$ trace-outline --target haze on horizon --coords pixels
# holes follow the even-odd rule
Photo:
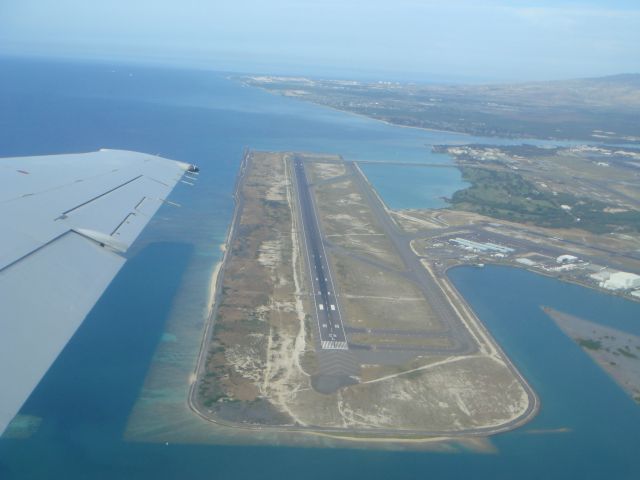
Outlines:
[[[74,0],[3,0],[0,4],[0,54],[101,59],[113,61],[136,61],[222,70],[263,73],[337,76],[465,82],[489,82],[539,80],[587,77],[640,72],[640,4],[631,0],[621,0],[616,2],[563,0],[491,0],[482,3],[466,0],[439,1],[433,0],[296,0],[214,2],[205,0],[111,0],[107,2],[89,2]]]

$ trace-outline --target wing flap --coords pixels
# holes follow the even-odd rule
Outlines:
[[[189,166],[185,164],[141,153],[113,150],[104,150],[94,153],[0,159],[0,279],[0,412],[0,435],[117,273],[126,260],[118,253],[125,251],[135,240]]]
[[[188,167],[186,164],[135,152],[111,150],[103,150],[87,154],[78,154],[0,159],[0,220],[6,233],[0,241],[0,270],[15,259],[26,255],[43,244],[72,229],[87,229],[109,234],[114,231],[125,216],[133,211],[143,196],[148,197],[147,220],[135,222],[141,226],[126,237],[121,236],[120,240],[131,243],[160,205],[151,199],[165,199]],[[29,174],[18,174],[19,169]],[[14,182],[17,174],[20,182]]]
[[[2,393],[0,397],[0,433],[5,428],[71,337],[82,321],[124,263],[124,258],[72,232],[66,234],[6,269],[0,276],[0,357],[0,382]]]

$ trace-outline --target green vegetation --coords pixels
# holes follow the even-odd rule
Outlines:
[[[203,399],[202,403],[208,408],[210,408],[218,402],[229,399],[224,390],[217,381],[215,374],[211,375],[208,374],[206,378],[199,384],[199,394]]]
[[[535,185],[514,172],[498,171],[472,167],[462,167],[463,179],[472,184],[468,188],[455,192],[450,202],[454,208],[473,212],[505,220],[553,228],[579,228],[595,233],[602,233],[618,230],[640,232],[640,211],[630,211],[611,213],[604,211],[609,206],[605,203],[561,193],[556,195],[538,190]],[[563,205],[572,207],[570,211],[562,208]]]
[[[603,347],[600,341],[591,339],[577,339],[577,343],[582,347],[586,349],[593,350],[599,350]]]
[[[637,359],[638,357],[638,356],[630,352],[624,348],[618,348],[618,352],[620,352],[625,357]]]
[[[301,99],[383,120],[400,125],[461,132],[480,136],[593,139],[594,130],[617,132],[605,135],[611,140],[621,140],[629,136],[640,136],[637,113],[640,102],[640,75],[634,74],[590,79],[508,85],[441,85],[365,83],[278,77],[269,79],[243,77],[243,82],[287,95],[295,95]]]

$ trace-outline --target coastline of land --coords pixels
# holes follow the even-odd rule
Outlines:
[[[471,145],[457,146],[434,146],[434,150],[450,155],[471,185],[455,193],[447,209],[390,210],[357,163],[338,156],[297,153],[245,152],[236,186],[236,208],[216,277],[214,302],[190,391],[189,406],[203,419],[231,429],[322,434],[335,439],[353,437],[362,442],[399,439],[468,438],[514,429],[532,419],[540,405],[537,397],[447,278],[448,269],[462,265],[503,264],[637,299],[633,288],[614,289],[609,279],[640,272],[636,218],[639,207],[637,187],[631,178],[638,175],[640,152],[622,147],[555,147]],[[403,406],[403,400],[425,398],[417,386],[435,376],[444,380],[428,387],[446,394],[457,375],[468,386],[480,376],[506,381],[481,358],[498,359],[524,389],[526,399],[509,418],[474,420],[468,402],[478,407],[482,401],[452,397],[416,408]],[[310,277],[328,274],[312,271],[320,267],[329,272],[335,296],[333,302]],[[326,265],[314,264],[309,247],[318,240],[327,251]],[[311,216],[303,220],[301,199],[310,194]],[[443,411],[455,404],[454,418],[443,422]],[[494,395],[474,384],[476,398]],[[317,222],[319,231],[308,238],[308,222]],[[463,365],[487,370],[461,373]],[[327,321],[334,309],[339,319]],[[601,173],[604,168],[610,174],[604,182]]]
[[[454,238],[439,234],[438,238],[456,246],[466,259],[481,263],[499,263],[524,268],[636,301],[640,300],[640,186],[640,151],[629,148],[576,145],[568,147],[466,145],[462,146],[435,146],[437,151],[451,155],[471,186],[456,192],[449,201],[449,209],[438,211],[419,211],[414,214],[423,219],[448,219],[443,223],[461,227]],[[412,212],[405,212],[405,217],[411,218]],[[447,226],[440,222],[436,227]]]
[[[394,211],[387,206],[356,162],[345,161],[339,156],[290,153],[247,152],[241,165],[236,192],[236,209],[224,248],[224,259],[216,268],[212,285],[216,292],[189,397],[189,408],[203,419],[228,429],[318,435],[361,443],[386,441],[401,445],[403,441],[433,443],[434,438],[480,438],[518,427],[533,418],[540,407],[538,398],[450,282],[446,272],[454,266],[493,263],[514,266],[593,288],[601,288],[584,278],[605,268],[635,265],[626,252],[636,246],[636,236],[619,232],[617,249],[599,232],[535,225],[535,221],[499,219],[464,209]],[[525,388],[527,401],[508,419],[465,425],[458,420],[443,423],[436,417],[447,401],[439,401],[439,407],[422,413],[435,427],[415,428],[418,413],[394,413],[395,405],[421,394],[415,389],[425,374],[448,379],[434,388],[441,390],[459,374],[439,372],[471,363],[484,369],[482,357],[498,359]],[[348,352],[324,351],[317,301],[309,290],[309,256],[299,204],[301,187],[309,188],[331,271],[337,282],[335,300],[344,314]],[[507,169],[541,188],[536,169],[524,168],[532,157],[490,146],[443,147],[439,147],[455,158],[457,167],[502,171]],[[624,187],[608,200],[605,213],[623,211],[619,204],[629,196]],[[580,158],[581,151],[568,150],[570,162],[590,162],[597,173],[600,157]],[[570,184],[576,193],[596,187],[586,168],[585,179]],[[424,273],[434,283],[422,293],[410,284]],[[306,171],[309,187],[296,185],[294,164]],[[561,169],[564,152],[557,150],[547,154]],[[394,400],[388,399],[378,385],[393,384]],[[420,264],[420,274],[408,264],[407,253]],[[438,295],[447,298],[448,307],[438,306]],[[459,402],[460,414],[464,417],[472,413]],[[551,188],[564,189],[562,179],[555,184],[548,180]],[[474,372],[465,382],[488,373]],[[380,278],[379,286],[369,280],[364,283],[360,279]],[[332,414],[334,394],[340,407]],[[566,194],[559,200],[579,202]],[[455,320],[445,320],[449,307]],[[397,396],[398,389],[413,392]]]
[[[636,403],[640,404],[640,336],[609,327],[564,313],[549,307],[543,307],[544,312],[558,325],[561,330],[587,353],[595,363],[599,365]]]
[[[498,251],[479,256],[473,247],[467,250],[477,257],[477,263],[504,263],[618,295],[640,302],[640,287],[602,288],[607,280],[597,275],[640,275],[640,200],[640,150],[632,146],[640,140],[640,136],[622,136],[602,126],[573,137],[599,143],[557,147],[524,145],[433,145],[432,151],[449,155],[471,186],[456,192],[446,200],[453,211],[477,213],[478,223],[493,218],[510,226],[506,236],[516,235],[516,243],[526,239],[535,258],[506,258]],[[554,119],[558,115],[540,115],[555,102],[567,108],[579,108],[606,126],[617,113],[624,116],[635,105],[640,105],[640,75],[621,75],[612,77],[570,81],[494,86],[431,86],[386,82],[370,83],[290,77],[256,76],[233,78],[243,83],[270,92],[308,101],[398,126],[425,127],[389,120],[384,112],[401,110],[410,118],[416,118],[422,109],[444,104],[448,95],[459,94],[463,101],[482,109],[477,102],[484,95],[491,98],[493,109],[502,101],[520,114],[528,108],[538,108],[536,115]],[[543,135],[539,130],[521,131],[519,137],[555,139],[557,131],[548,129]],[[556,260],[565,254],[583,260],[575,265],[555,265],[549,253],[555,253]],[[440,131],[501,136],[500,132],[468,132],[461,128],[448,128]],[[422,209],[418,216],[438,216],[437,211]],[[607,142],[627,142],[628,147],[603,145]],[[545,238],[551,248],[538,248],[539,240]],[[422,98],[427,94],[439,97],[429,103]],[[489,226],[482,235],[497,229]]]
[[[290,181],[270,183],[274,178],[284,178],[279,165],[291,172],[291,155],[253,153],[243,160],[237,188],[245,193],[236,196],[236,214],[230,229],[223,267],[217,277],[216,295],[189,399],[190,408],[203,418],[232,428],[320,433],[338,438],[410,440],[488,435],[515,428],[533,417],[539,408],[539,400],[450,284],[440,282],[422,308],[409,282],[394,302],[409,302],[418,313],[436,308],[438,295],[452,299],[452,316],[466,319],[452,330],[441,323],[443,311],[425,318],[445,341],[431,342],[427,328],[423,341],[408,343],[402,331],[413,332],[423,320],[407,316],[408,325],[371,328],[376,323],[395,316],[380,317],[363,330],[357,326],[357,312],[379,295],[374,289],[404,284],[392,269],[404,267],[386,239],[381,238],[366,210],[350,218],[347,213],[363,201],[360,193],[366,181],[356,169],[336,157],[301,154],[308,169],[324,235],[331,240],[331,268],[339,281],[336,296],[350,320],[348,338],[359,339],[350,351],[342,353],[320,349],[309,297],[294,277],[305,278],[303,262],[295,260],[301,227],[291,199],[298,196]],[[382,287],[365,287],[367,301],[362,303],[355,284],[343,272],[372,266],[378,262],[384,262]],[[443,378],[437,389],[444,389],[434,406],[417,405],[425,418],[393,409],[406,408],[414,395],[423,396],[415,386],[432,378]],[[333,394],[324,390],[336,375],[346,375]],[[405,389],[407,398],[385,399],[388,383],[395,395]],[[258,174],[250,175],[255,161],[266,164]],[[249,231],[262,230],[259,236],[235,235],[242,229]],[[345,221],[357,230],[337,235]],[[286,247],[281,233],[291,229],[291,243]],[[373,201],[388,215],[376,192],[372,190]],[[334,414],[331,410],[334,396],[340,405]],[[467,385],[463,390],[451,390],[460,381]],[[476,384],[479,377],[488,378],[490,383]],[[432,276],[420,263],[421,275]],[[247,196],[247,188],[263,192]],[[260,278],[268,271],[269,279],[265,284]],[[454,411],[458,420],[446,420]],[[351,266],[346,270],[340,265],[346,261]],[[363,235],[373,244],[360,242]],[[234,296],[233,291],[242,291],[242,297]],[[383,404],[375,405],[382,393]],[[261,219],[254,227],[251,218]],[[490,404],[481,398],[489,394]],[[319,387],[323,393],[312,393]]]
[[[490,137],[596,141],[636,144],[640,143],[640,131],[634,125],[634,110],[640,103],[640,76],[631,74],[598,78],[502,85],[458,85],[385,82],[368,83],[350,80],[326,80],[301,77],[269,76],[255,76],[233,77],[237,81],[275,93],[330,107],[341,111],[359,114],[396,125]]]

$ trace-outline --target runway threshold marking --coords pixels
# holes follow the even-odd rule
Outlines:
[[[316,316],[322,349],[341,350],[348,350],[348,344],[346,340],[346,334],[341,327],[342,323],[339,305],[331,305],[329,309],[325,310],[323,304],[317,302],[315,294],[313,298],[316,309]],[[314,264],[317,271],[317,265],[311,261],[307,239],[309,233],[305,227],[305,212],[302,195],[306,194],[309,208],[306,212],[311,214],[309,220],[315,224],[314,226],[323,255],[316,249],[315,253],[320,259],[327,258],[325,249],[321,237],[319,224],[313,203],[311,199],[306,180],[306,176],[300,178],[299,173],[305,174],[301,162],[294,165],[294,171],[297,178],[298,193],[298,197],[300,209],[300,214],[303,230],[303,238],[311,282],[313,287],[313,274]],[[336,334],[332,332],[328,335],[333,340],[322,340],[323,328],[328,328],[326,323],[321,324],[320,316],[317,312],[322,311],[327,312],[325,315],[331,311],[336,311],[336,308],[339,323],[333,324],[331,329],[336,328],[344,338],[344,340],[335,340]],[[336,290],[333,286],[333,279],[329,268],[327,268],[329,278],[323,277],[325,282],[330,282],[332,290]],[[301,190],[302,188],[307,188],[304,194]],[[304,178],[306,185],[301,185]],[[320,269],[324,271],[323,265],[320,265]],[[318,282],[320,277],[315,277]],[[300,173],[298,169],[302,170]]]

